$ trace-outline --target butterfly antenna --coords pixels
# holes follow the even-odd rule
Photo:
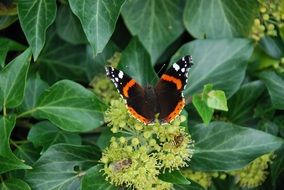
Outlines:
[[[166,65],[167,64],[163,64],[162,66],[157,73],[158,77],[160,73]],[[154,76],[152,80],[151,81],[150,83],[151,85],[154,80],[155,78]]]

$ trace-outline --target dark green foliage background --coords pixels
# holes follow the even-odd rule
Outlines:
[[[66,0],[19,0],[15,2],[8,0],[0,4],[0,124],[0,189],[22,190],[37,189],[43,190],[58,189],[119,189],[107,183],[99,171],[102,167],[98,162],[102,151],[99,147],[104,147],[110,134],[104,123],[103,114],[108,105],[89,90],[89,84],[94,77],[104,73],[104,66],[115,52],[121,52],[121,58],[118,67],[123,70],[143,85],[156,82],[158,78],[157,71],[165,64],[171,63],[183,56],[189,54],[193,56],[194,64],[189,74],[189,84],[184,93],[187,101],[188,123],[189,130],[195,142],[195,153],[190,164],[192,170],[209,171],[226,171],[242,168],[256,158],[266,153],[276,151],[277,156],[270,168],[270,176],[265,185],[271,189],[282,188],[278,185],[283,179],[284,159],[283,148],[284,126],[284,76],[272,68],[260,69],[264,61],[279,61],[284,55],[284,42],[281,36],[274,38],[266,36],[259,42],[255,43],[250,38],[250,32],[253,22],[258,13],[258,1],[250,0],[215,1],[199,0]],[[228,112],[215,112],[212,121],[206,126],[199,117],[191,102],[192,96],[202,92],[203,86],[209,83],[213,84],[214,89],[223,90],[228,98]],[[203,189],[194,182],[190,185],[180,172],[162,174],[161,179],[176,184],[174,189]],[[221,183],[227,189],[237,189],[232,180],[228,180],[214,183],[212,189],[218,189]]]

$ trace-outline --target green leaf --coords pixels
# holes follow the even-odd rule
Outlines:
[[[219,110],[228,111],[227,102],[226,96],[224,92],[220,90],[214,90],[210,91],[207,95],[208,95],[207,99],[207,103],[208,107]]]
[[[11,108],[18,106],[22,102],[26,83],[27,74],[29,66],[29,61],[31,54],[30,49],[27,49],[27,50],[17,57],[7,65],[4,69],[0,71],[0,88],[2,92],[2,101],[4,102],[0,102],[0,103],[6,107]]]
[[[43,148],[42,152],[46,151],[47,148],[54,144],[63,143],[78,145],[82,144],[81,143],[81,137],[77,134],[75,134],[63,131],[59,129],[49,122],[48,121],[44,121],[36,124],[32,126],[31,130],[29,132],[28,136],[28,140],[33,143],[36,147],[42,146]]]
[[[284,79],[278,75],[273,71],[264,71],[266,72],[262,72],[259,76],[263,82],[264,82],[268,90],[273,106],[277,109],[284,109]]]
[[[139,39],[147,50],[151,56],[151,61],[153,65],[170,44],[174,42],[182,33],[184,29],[182,21],[182,14],[184,7],[184,1],[160,0],[156,0],[132,1],[128,0],[124,5],[122,9],[122,15],[125,23],[133,36],[137,35]]]
[[[81,189],[88,190],[106,190],[104,189],[111,190],[115,190],[119,189],[119,188],[112,185],[108,182],[105,179],[105,178],[102,173],[103,166],[101,165],[97,165],[87,170],[85,175],[83,177],[81,185]]]
[[[193,170],[212,171],[221,171],[232,170],[241,168],[245,166],[250,162],[260,156],[266,153],[272,152],[276,150],[283,145],[283,139],[274,136],[255,129],[241,127],[230,123],[220,122],[211,122],[208,127],[202,124],[198,125],[191,128],[191,132],[192,138],[195,142],[195,151],[191,161],[191,167]]]
[[[196,0],[187,1],[184,11],[184,21],[186,28],[194,37],[199,38],[218,38],[241,37],[247,37],[250,33],[253,22],[257,15],[258,7],[257,1],[237,0],[228,1],[224,0],[218,1]]]
[[[85,45],[73,45],[69,43],[64,41],[57,35],[54,27],[51,27],[47,34],[47,39],[46,44],[42,52],[37,61],[39,67],[39,71],[42,78],[51,84],[61,79],[68,79],[83,82],[87,82],[87,78],[85,73],[87,69],[87,57],[86,55],[87,49]]]
[[[261,39],[260,43],[260,47],[269,55],[274,58],[279,60],[280,59],[284,56],[284,45],[283,40],[279,37],[277,37],[273,38],[269,36],[265,36]]]
[[[26,111],[32,109],[36,107],[36,103],[38,100],[40,96],[44,91],[46,89],[49,87],[47,83],[41,79],[38,73],[34,74],[33,74],[28,77],[24,95],[24,98],[22,103],[19,109],[22,111]]]
[[[198,112],[198,113],[202,119],[205,124],[209,124],[210,120],[211,121],[214,111],[215,110],[207,106],[207,103],[203,100],[201,95],[197,94],[193,96],[192,101],[192,102],[194,106]]]
[[[4,67],[7,54],[10,51],[22,51],[26,49],[26,47],[19,43],[10,39],[6,38],[0,38],[0,68],[3,67]]]
[[[57,13],[56,24],[56,29],[57,33],[60,37],[61,38],[70,43],[75,44],[79,44],[86,43],[87,41],[86,37],[79,20],[71,11],[69,6],[65,6],[64,5],[60,6]]]
[[[189,74],[189,84],[185,90],[185,96],[189,96],[201,91],[204,85],[209,83],[213,84],[215,89],[223,90],[227,96],[227,98],[231,97],[239,88],[244,78],[248,59],[249,59],[252,53],[253,48],[253,44],[249,40],[243,39],[225,39],[211,40],[196,40],[192,42],[186,44],[181,47],[176,53],[172,59],[174,63],[174,61],[185,55],[192,54],[194,64]]]
[[[16,21],[18,20],[18,16],[0,16],[0,30],[2,30],[6,28],[7,28]]]
[[[16,151],[15,149],[14,154],[26,164],[30,165],[31,166],[37,161],[40,156],[40,153],[41,149],[39,148],[35,148],[32,143],[27,142],[27,143],[22,144],[17,146]],[[22,179],[24,178],[28,170],[14,170],[9,173],[11,177]]]
[[[115,135],[110,131],[110,127],[109,129],[108,127],[104,129],[100,134],[100,135],[97,140],[96,145],[103,150],[104,149],[108,146],[109,146],[111,138],[112,137]]]
[[[260,96],[263,92],[265,88],[262,82],[260,81],[255,81],[253,82],[247,83],[241,86],[241,87],[228,101],[228,107],[229,109],[227,113],[222,113],[222,116],[226,117],[229,121],[238,124],[242,124],[251,119],[257,102]]]
[[[161,179],[163,181],[168,182],[174,184],[191,184],[191,182],[186,179],[182,174],[180,171],[176,170],[171,172],[166,172],[162,174],[159,175],[159,179]]]
[[[120,9],[125,0],[99,0],[95,1],[91,0],[69,0],[70,6],[73,12],[79,19],[81,23],[88,40],[93,48],[95,56],[103,50],[110,38],[114,30],[116,22],[120,13]]]
[[[103,114],[106,108],[106,107],[92,92],[87,90],[80,85],[74,82],[66,80],[63,80],[56,83],[44,92],[40,97],[36,107],[32,110],[30,110],[19,115],[21,117],[28,113],[34,113],[34,116],[43,119],[47,119],[60,128],[67,131],[74,132],[78,132],[89,131],[96,128],[100,126],[104,123]]]
[[[56,13],[56,1],[54,0],[37,0],[33,1],[27,0],[20,0],[18,3],[18,10],[19,18],[23,32],[24,32],[28,42],[30,45],[33,53],[34,59],[36,61],[45,43],[45,37],[47,28],[52,24],[55,19]]]
[[[118,68],[122,70],[132,77],[139,83],[144,86],[148,85],[149,84],[156,84],[156,82],[158,78],[151,64],[150,57],[146,50],[143,47],[137,38],[133,38],[126,48],[122,53],[121,59],[119,63]]]
[[[10,136],[16,122],[16,120],[14,116],[8,117],[10,118],[0,116],[0,140],[1,138],[0,145],[0,174],[9,171],[17,169],[31,169],[31,167],[27,165],[26,165],[12,153],[10,146]]]
[[[5,181],[0,184],[0,189],[3,190],[31,190],[31,189],[28,184],[24,181],[20,179],[15,178],[11,178]]]
[[[282,147],[282,148],[275,152],[276,156],[276,158],[275,158],[270,166],[270,171],[272,180],[272,184],[275,186],[276,186],[278,177],[279,177],[279,174],[280,176],[282,172],[283,174],[284,168],[284,157],[283,150],[284,152],[284,147]]]
[[[190,184],[174,184],[173,189],[176,190],[205,190],[202,186],[197,183],[193,181],[190,181]]]
[[[80,185],[80,179],[87,169],[97,164],[98,160],[101,155],[94,151],[93,147],[87,146],[75,145],[61,144],[57,144],[50,147],[40,158],[33,166],[33,170],[29,170],[25,179],[30,185],[33,190],[39,190],[62,189],[79,189]]]

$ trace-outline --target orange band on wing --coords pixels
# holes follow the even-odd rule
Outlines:
[[[172,120],[176,118],[179,113],[180,113],[183,108],[185,104],[185,100],[183,99],[180,101],[179,101],[174,110],[166,117],[166,121],[170,123]]]
[[[129,97],[129,96],[128,92],[130,88],[136,84],[135,80],[133,79],[131,79],[123,88],[123,94],[125,97]]]
[[[150,121],[146,118],[136,112],[132,107],[128,106],[127,107],[129,112],[137,119],[141,122],[145,124],[146,125],[150,123]]]
[[[182,83],[180,79],[174,77],[164,74],[163,74],[161,78],[161,79],[171,82],[173,82],[176,86],[179,91],[182,87]]]

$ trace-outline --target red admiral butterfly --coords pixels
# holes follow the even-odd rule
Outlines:
[[[191,56],[185,56],[175,63],[163,74],[155,87],[151,86],[142,87],[133,79],[121,71],[112,67],[106,67],[106,73],[108,77],[112,80],[120,94],[126,101],[127,107],[132,116],[138,120],[146,125],[154,123],[157,113],[158,115],[158,120],[162,123],[169,123],[175,119],[179,115],[183,108],[185,104],[185,100],[183,96],[183,91],[186,87],[188,76],[188,71],[191,67],[193,65]]]

